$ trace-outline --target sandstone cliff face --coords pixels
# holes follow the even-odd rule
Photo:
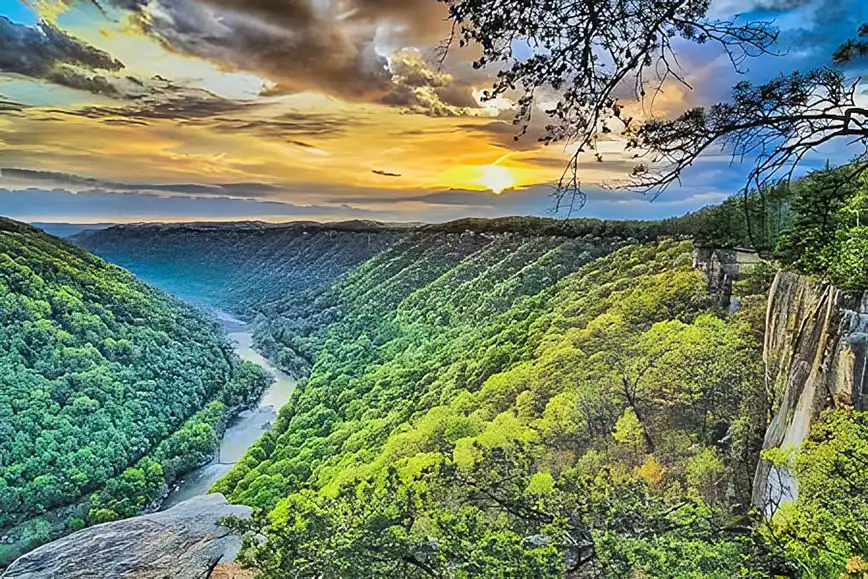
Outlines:
[[[91,527],[45,545],[16,560],[2,575],[2,579],[206,579],[220,562],[233,560],[240,547],[240,539],[218,524],[218,519],[225,516],[247,517],[252,510],[248,507],[228,504],[223,495],[214,494],[196,497],[165,511]],[[221,570],[224,577],[245,577],[240,572],[224,566]]]
[[[868,295],[842,291],[828,284],[790,272],[778,272],[770,291],[766,315],[764,358],[766,385],[771,403],[772,415],[762,448],[798,448],[805,439],[813,422],[825,408],[850,406],[868,411]],[[721,304],[737,307],[737,300],[730,300],[732,283],[761,260],[750,251],[695,248],[693,266],[705,273],[710,289],[721,296]],[[798,484],[789,469],[773,467],[769,462],[761,460],[755,474],[752,501],[770,516],[780,504],[793,500],[798,496]]]
[[[844,292],[830,285],[791,272],[779,272],[770,291],[766,320],[764,352],[767,386],[775,410],[764,440],[764,449],[798,447],[806,437],[811,424],[826,407],[851,405],[860,410],[868,409],[868,392],[866,386],[866,345],[868,335],[868,297]],[[766,461],[761,461],[755,474],[753,503],[770,514],[781,503],[796,499],[798,492],[797,482],[787,469],[773,467]]]

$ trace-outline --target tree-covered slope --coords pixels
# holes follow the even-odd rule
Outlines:
[[[257,346],[287,372],[300,376],[308,373],[318,347],[317,337],[339,317],[345,308],[331,289],[332,283],[367,261],[401,242],[422,243],[444,236],[478,235],[477,244],[484,244],[498,234],[593,240],[598,238],[648,241],[664,236],[682,236],[691,233],[696,225],[691,216],[657,222],[605,221],[590,219],[561,220],[521,217],[495,219],[466,219],[443,224],[421,226],[386,224],[361,221],[327,224],[305,222],[271,225],[262,223],[125,225],[81,233],[71,238],[76,244],[126,268],[143,279],[198,305],[225,310],[255,324]],[[368,267],[388,267],[378,274],[389,284],[387,272],[403,274],[391,282],[413,283],[401,259],[392,259],[391,263],[375,262]],[[376,290],[384,295],[394,290],[386,285]],[[406,256],[414,260],[418,255],[411,250]],[[350,294],[343,296],[344,302],[353,302]],[[418,268],[433,266],[423,261]]]
[[[142,279],[196,304],[222,309],[251,320],[259,313],[271,315],[285,311],[303,310],[314,297],[325,290],[342,274],[378,253],[406,235],[408,226],[392,226],[369,222],[351,222],[322,225],[315,223],[300,222],[283,225],[271,225],[259,223],[205,224],[150,224],[115,226],[102,230],[86,231],[73,236],[72,241],[90,251],[133,272]]]
[[[241,363],[212,321],[169,295],[138,282],[132,275],[70,244],[22,224],[0,218],[0,535],[10,535],[22,549],[81,525],[135,513],[156,495],[159,487],[214,448],[218,423],[233,409],[259,394],[268,382],[258,367]],[[0,548],[0,565],[9,553],[9,545]]]
[[[729,316],[715,310],[701,274],[691,269],[690,243],[663,240],[640,245],[617,237],[530,235],[429,230],[400,242],[342,278],[322,300],[319,310],[335,312],[328,329],[302,338],[317,351],[312,373],[268,432],[214,489],[271,513],[255,529],[269,540],[247,550],[248,561],[267,576],[380,577],[549,577],[594,569],[619,578],[643,568],[649,577],[733,577],[745,571],[743,556],[752,550],[748,537],[724,531],[733,514],[745,514],[749,491],[764,430],[766,397],[760,385],[759,347],[749,313]],[[269,333],[284,345],[297,338],[289,328]]]
[[[741,198],[681,219],[655,223],[519,218],[462,221],[372,234],[364,252],[340,246],[359,239],[358,232],[334,232],[332,226],[293,225],[271,228],[261,225],[185,226],[114,228],[101,251],[118,250],[113,258],[170,287],[176,274],[187,296],[232,310],[256,322],[255,345],[285,369],[308,376],[271,430],[214,489],[263,510],[259,519],[238,528],[253,531],[244,559],[266,578],[479,577],[819,578],[862,575],[868,568],[864,488],[865,413],[852,411],[843,398],[816,420],[803,447],[763,451],[764,459],[798,478],[799,497],[769,513],[751,506],[752,482],[768,420],[778,412],[779,393],[771,392],[761,369],[765,298],[777,266],[764,262],[733,287],[740,309],[730,314],[691,265],[689,237],[709,247],[756,245],[791,266],[857,289],[865,261],[855,247],[862,201],[853,189],[825,188],[825,171],[799,182],[792,191],[781,187],[748,196],[749,221],[744,218]],[[123,477],[121,500],[108,499],[109,511],[126,512],[150,492],[147,461]],[[862,338],[849,342],[859,366]],[[813,203],[815,188],[834,202]],[[173,444],[162,443],[154,455],[158,458]],[[257,240],[284,237],[262,247]]]

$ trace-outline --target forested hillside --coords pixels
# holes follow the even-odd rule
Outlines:
[[[283,225],[271,225],[260,223],[154,225],[150,224],[118,226],[79,233],[71,238],[76,244],[135,273],[139,277],[193,303],[221,309],[249,320],[260,314],[271,316],[286,311],[303,311],[313,298],[327,289],[335,279],[405,236],[410,227],[399,225],[392,226],[369,222],[351,222],[323,225],[315,223],[300,222]]]
[[[197,311],[160,291],[141,284],[130,274],[70,244],[19,223],[0,218],[0,535],[8,538],[0,548],[0,566],[20,551],[87,524],[136,514],[179,474],[189,469],[215,448],[218,430],[231,413],[259,395],[269,382],[258,366],[240,362],[214,324]]]
[[[691,243],[669,240],[637,245],[621,238],[430,232],[401,242],[343,278],[328,295],[330,305],[343,314],[315,340],[317,356],[310,378],[282,411],[277,424],[214,489],[272,514],[255,528],[270,540],[247,551],[248,561],[267,576],[384,577],[555,577],[567,570],[607,569],[616,578],[643,567],[649,577],[733,577],[745,570],[743,558],[752,551],[750,536],[725,530],[747,514],[751,482],[765,427],[766,403],[762,389],[756,306],[729,317],[715,309],[704,278],[691,268]]]
[[[864,489],[865,417],[834,400],[835,408],[818,417],[803,447],[762,451],[767,425],[784,402],[765,377],[763,350],[767,292],[780,265],[825,276],[844,271],[856,281],[865,262],[844,252],[860,229],[854,197],[812,205],[814,185],[807,179],[794,187],[749,195],[750,222],[738,213],[740,198],[678,220],[656,223],[529,219],[472,220],[366,234],[378,241],[362,251],[340,246],[358,240],[359,232],[290,233],[258,225],[207,229],[185,226],[115,228],[88,238],[147,258],[116,257],[154,276],[186,273],[185,289],[201,285],[204,302],[219,306],[234,295],[238,313],[255,321],[256,346],[286,370],[306,377],[273,426],[212,490],[262,510],[254,521],[232,523],[239,531],[251,531],[242,559],[266,578],[473,577],[825,578],[868,571],[863,535],[868,501]],[[755,246],[780,262],[762,262],[732,287],[735,300],[727,304],[692,263],[695,239],[701,246]],[[798,477],[799,498],[770,511],[752,502],[759,457]],[[255,251],[259,235],[284,237],[267,252]],[[809,267],[803,260],[821,248],[830,257]],[[235,260],[233,243],[218,240],[232,235],[245,257]],[[205,291],[224,283],[238,293]],[[184,239],[196,244],[196,251],[182,251]],[[825,222],[833,235],[819,234]]]
[[[691,236],[700,225],[692,216],[660,221],[604,221],[592,219],[561,220],[521,217],[496,219],[468,219],[442,224],[420,226],[354,222],[323,224],[303,222],[275,225],[256,223],[206,224],[155,224],[125,225],[80,233],[71,238],[76,244],[134,272],[137,276],[200,306],[225,310],[255,324],[257,346],[286,371],[299,377],[308,374],[324,331],[342,315],[347,303],[355,302],[350,295],[340,296],[331,285],[342,276],[402,241],[412,245],[436,244],[471,233],[476,236],[473,244],[457,249],[458,253],[441,257],[446,265],[463,256],[462,251],[472,251],[490,242],[498,234],[593,240],[604,238],[632,242],[644,242],[666,236],[678,237]],[[414,264],[392,257],[387,270],[392,275]],[[434,269],[421,275],[435,274],[443,264],[419,263],[418,271],[434,264]],[[404,250],[402,254],[410,262],[418,257],[417,252]],[[371,305],[374,312],[394,304]],[[382,259],[365,267],[378,269]]]

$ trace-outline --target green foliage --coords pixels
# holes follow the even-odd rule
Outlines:
[[[788,184],[783,181],[773,184],[764,186],[757,190],[752,190],[746,195],[734,195],[724,200],[721,204],[703,209],[693,217],[697,224],[694,231],[694,238],[701,246],[719,248],[747,247],[763,250],[774,250],[781,235],[792,227],[794,216],[792,192]]]
[[[293,375],[305,375],[309,370],[314,356],[306,335],[321,325],[330,323],[331,315],[315,305],[318,299],[338,277],[407,236],[407,227],[390,227],[371,222],[353,222],[325,225],[310,222],[276,226],[261,224],[205,225],[130,225],[80,233],[73,238],[77,244],[135,273],[139,278],[156,285],[190,302],[224,310],[246,319],[257,317],[264,326],[257,336],[258,348]]]
[[[15,551],[10,545],[2,544],[0,547],[0,567],[4,567],[9,565],[16,559],[18,555]]]
[[[613,436],[616,441],[633,447],[637,447],[644,443],[645,431],[635,412],[632,407],[627,407],[622,415],[617,421],[613,432]]]
[[[32,518],[23,531],[24,539],[35,545],[64,527],[36,517],[86,501],[94,491],[100,498],[97,509],[108,509],[92,520],[137,514],[145,490],[161,486],[174,473],[191,468],[216,445],[216,425],[228,418],[229,405],[237,407],[262,394],[268,380],[259,368],[241,364],[214,324],[195,310],[161,292],[139,283],[132,275],[58,239],[17,223],[0,219],[0,505],[5,529]],[[79,524],[69,520],[70,531]]]
[[[836,247],[841,240],[836,238],[839,230],[848,226],[849,221],[858,217],[845,210],[848,200],[856,194],[858,187],[848,179],[849,167],[844,167],[813,172],[798,181],[794,187],[793,209],[796,216],[790,229],[780,239],[777,252],[784,261],[800,271],[813,274],[823,274],[836,264]]]
[[[727,199],[720,205],[704,209],[692,217],[696,242],[707,247],[750,247],[772,253],[782,264],[799,272],[819,276],[844,289],[868,289],[868,176],[863,175],[858,182],[852,178],[854,166],[845,166],[814,171],[788,185],[781,183],[751,192],[746,198],[739,195]],[[736,290],[748,283],[763,282],[761,278],[755,276],[736,285]],[[758,293],[755,288],[748,288],[748,293]],[[770,273],[763,270],[756,273]]]
[[[762,261],[742,274],[740,279],[734,282],[732,290],[733,294],[740,297],[761,295],[764,296],[768,293],[778,272],[778,268],[768,261]]]
[[[24,527],[22,534],[23,541],[29,544],[33,547],[46,543],[50,540],[52,527],[50,523],[44,519],[40,518],[36,518],[29,521]]]
[[[295,223],[282,225],[232,224],[130,225],[80,233],[72,238],[77,244],[136,273],[142,279],[155,284],[191,302],[225,310],[246,320],[256,320],[255,346],[290,375],[306,376],[321,346],[321,329],[338,321],[347,307],[341,297],[328,289],[336,282],[369,259],[393,275],[401,271],[401,256],[422,257],[418,243],[454,243],[460,252],[485,245],[498,235],[590,241],[596,239],[648,242],[666,236],[680,237],[693,234],[702,225],[694,216],[660,221],[604,221],[593,219],[564,220],[524,217],[493,219],[466,219],[418,228],[369,222],[352,222],[331,224]],[[520,282],[539,286],[552,280],[545,274]],[[415,283],[409,270],[400,281]],[[379,255],[387,250],[391,258],[388,264]],[[425,276],[429,273],[417,268],[414,275]],[[433,261],[426,265],[439,272]],[[505,292],[499,300],[510,298]]]
[[[248,540],[245,560],[267,577],[559,577],[567,567],[621,578],[635,571],[654,577],[747,576],[766,565],[763,552],[755,552],[749,533],[733,531],[731,504],[746,504],[767,415],[756,330],[744,316],[721,317],[701,275],[690,267],[691,244],[669,240],[639,245],[620,239],[465,233],[460,235],[435,231],[399,242],[339,280],[319,304],[342,314],[330,325],[307,338],[318,350],[313,370],[269,431],[213,490],[264,510],[253,523],[233,523],[268,540]],[[274,342],[291,343],[292,330],[273,333]]]
[[[813,425],[809,436],[795,459],[799,493],[796,501],[786,505],[776,514],[767,531],[772,541],[779,546],[786,559],[801,570],[801,577],[816,578],[847,576],[848,571],[856,575],[861,561],[868,560],[868,461],[868,413],[831,409],[824,412],[819,421]]]

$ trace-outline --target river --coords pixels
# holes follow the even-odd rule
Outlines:
[[[213,484],[230,470],[242,457],[245,453],[271,425],[277,417],[277,412],[289,399],[296,386],[296,380],[271,365],[266,359],[253,349],[252,333],[247,325],[223,312],[214,312],[215,317],[223,328],[240,358],[260,365],[274,377],[274,382],[264,394],[256,408],[243,412],[231,422],[221,440],[217,455],[212,462],[187,474],[180,480],[161,506],[163,510],[196,496],[206,494]]]

